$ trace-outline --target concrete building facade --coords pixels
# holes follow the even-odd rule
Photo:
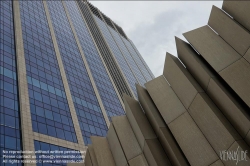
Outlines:
[[[110,121],[112,116],[120,116],[125,114],[122,93],[137,99],[136,84],[143,86],[147,81],[152,80],[154,76],[132,42],[125,33],[123,29],[87,1],[18,1],[6,0],[0,2],[0,54],[0,119],[0,152],[1,166],[9,165],[8,161],[3,158],[3,151],[73,150],[80,151],[85,156],[86,145],[91,143],[90,136],[106,136]],[[35,163],[20,163],[31,159],[19,159],[13,165],[36,165]],[[38,165],[47,165],[39,163]]]
[[[138,100],[136,100],[126,94],[123,95],[126,115],[113,117],[110,126],[107,137],[91,137],[92,143],[88,148],[84,164],[70,164],[68,165],[105,166],[111,165],[122,166],[186,166],[190,165],[195,166],[232,166],[237,165],[246,166],[250,166],[250,157],[249,153],[250,139],[250,65],[249,57],[250,49],[250,1],[224,1],[221,10],[213,5],[208,23],[209,24],[183,34],[189,43],[175,37],[178,58],[166,52],[166,57],[164,69],[162,75],[146,83],[144,87],[137,85],[136,88],[138,96]],[[97,146],[103,142],[104,148]]]

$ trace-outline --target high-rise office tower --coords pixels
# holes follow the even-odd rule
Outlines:
[[[87,1],[16,1],[6,0],[0,2],[0,93],[1,97],[0,108],[1,125],[0,142],[1,154],[2,150],[20,150],[61,149],[84,150],[86,144],[90,144],[90,135],[105,136],[109,125],[110,117],[125,114],[122,97],[124,93],[132,97],[137,98],[135,83],[142,85],[155,77],[132,42],[120,27]],[[1,166],[3,159],[1,155]]]

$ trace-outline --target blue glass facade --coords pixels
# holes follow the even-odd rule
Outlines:
[[[71,18],[81,45],[89,66],[98,90],[102,101],[106,111],[109,118],[113,116],[116,116],[125,114],[125,113],[120,102],[116,93],[109,77],[96,48],[87,28],[86,25],[82,19],[80,12],[77,8],[75,3],[71,2],[66,2],[68,8],[72,8],[75,9],[71,11],[69,10]]]
[[[3,150],[12,150],[16,151],[17,150],[21,150],[20,121],[18,95],[17,76],[15,46],[14,33],[13,18],[12,1],[0,1],[0,160],[1,166],[9,165],[5,163],[4,165],[2,156]],[[19,164],[12,164],[16,166]]]
[[[58,65],[50,32],[48,25],[43,3],[42,1],[20,1],[20,8],[24,49],[28,84],[30,105],[30,109],[32,118],[32,123],[33,131],[43,134],[62,139],[73,142],[77,142],[76,136],[64,89],[63,84]]]
[[[134,60],[130,54],[130,53],[123,42],[119,34],[116,32],[110,27],[108,27],[110,30],[118,46],[122,52],[127,61],[136,77],[139,82],[140,85],[144,85],[146,82],[146,81]],[[100,23],[98,24],[102,24],[99,22],[102,22],[98,17],[94,16],[96,21]],[[99,26],[101,30],[102,28],[103,30],[103,26]]]
[[[79,153],[75,153],[75,150],[47,143],[38,141],[34,141],[35,151],[39,151],[42,153],[36,153],[36,157],[38,158],[39,163],[37,163],[37,166],[66,166],[68,161],[70,163],[73,162],[81,162],[82,160],[81,154]],[[49,152],[49,153],[46,152],[50,151]],[[74,157],[69,157],[72,156]],[[78,152],[77,150],[76,152]]]
[[[90,138],[89,140],[90,135],[106,136],[107,127],[104,119],[98,102],[88,75],[85,66],[78,48],[72,31],[62,4],[62,2],[58,1],[56,2],[48,2],[49,9],[56,36],[57,41],[64,66],[71,93],[73,100],[75,109],[77,113],[78,119],[84,140],[85,144],[91,143]],[[77,9],[75,2],[66,1],[65,3],[68,9],[70,15],[73,22],[78,21],[79,23],[79,19],[76,15],[80,13],[76,13]]]
[[[129,65],[130,65],[131,68],[136,77],[139,81],[140,85],[141,85],[145,86],[143,85],[147,82],[146,81],[142,73],[138,67],[132,56],[127,48],[123,42],[119,34],[113,30],[112,29],[110,26],[109,29],[110,29],[112,34],[113,34],[115,41],[116,39],[117,44],[119,47],[123,52],[123,54],[127,60]]]
[[[148,73],[149,73],[152,79],[156,78],[155,77],[151,70],[150,69],[141,55],[134,44],[130,39],[129,41],[131,45],[132,45],[138,56],[146,68]]]
[[[110,61],[107,56],[103,56],[105,52],[105,46],[101,52],[89,29],[89,22],[85,22],[84,18],[76,1],[49,1],[45,2],[41,0],[31,1],[16,1],[6,0],[0,2],[0,103],[0,153],[1,165],[6,166],[9,164],[2,164],[2,150],[22,150],[21,127],[21,120],[20,115],[25,117],[26,112],[20,112],[18,107],[24,108],[25,103],[19,101],[19,95],[28,97],[29,101],[31,117],[31,124],[22,124],[23,127],[32,125],[31,147],[26,141],[23,148],[33,147],[33,139],[35,148],[29,150],[71,150],[60,146],[49,144],[50,140],[64,141],[70,141],[66,144],[78,147],[83,146],[80,141],[78,142],[70,110],[67,96],[72,98],[77,118],[85,144],[91,144],[90,136],[106,136],[108,128],[104,117],[108,116],[109,119],[113,116],[125,115],[121,98],[122,89],[130,94],[129,85],[137,98],[135,83],[139,83],[143,86],[146,81],[141,71],[123,41],[118,33],[93,15],[97,22],[99,27],[104,35],[104,37],[117,61]],[[50,17],[56,40],[59,50],[66,76],[68,86],[64,86],[65,82],[61,77],[62,68],[60,69],[58,63],[58,56],[55,50],[51,34],[52,34],[48,21],[48,12]],[[18,79],[21,86],[23,82],[23,79],[27,79],[28,92],[25,87],[21,94],[18,94]],[[25,78],[17,76],[22,70],[17,73],[17,67],[26,69],[27,74]],[[119,65],[128,82],[125,82],[120,72],[111,72],[113,68],[117,69]],[[21,24],[22,29],[16,29],[14,32],[14,24],[13,13],[18,14],[20,8],[20,15],[14,20],[17,28]],[[15,37],[19,37],[22,33],[23,49],[15,41]],[[61,163],[38,164],[39,165],[66,165]],[[70,95],[65,93],[65,87],[70,89]],[[23,56],[22,51],[24,51],[24,55],[18,62],[16,57]],[[74,34],[80,40],[77,45]],[[22,58],[25,58],[25,66],[22,66]],[[119,75],[119,81],[115,82],[115,76]],[[16,51],[15,43],[20,50]],[[85,64],[87,62],[88,70],[86,68]],[[24,138],[30,137],[25,134]],[[22,165],[20,163],[11,165]],[[104,42],[103,39],[99,44]],[[91,85],[94,81],[95,85]],[[85,61],[82,56],[87,60]]]
[[[127,64],[126,60],[122,54],[121,50],[120,50],[110,32],[111,30],[112,32],[112,33],[115,37],[119,37],[119,34],[111,28],[108,29],[108,28],[102,20],[95,16],[95,20],[96,20],[99,27],[102,32],[102,33],[112,52],[116,59],[119,64],[120,68],[121,68],[123,73],[127,79],[127,82],[128,80],[130,86],[133,91],[134,95],[137,96],[136,88],[135,84],[138,83],[131,70],[129,67],[128,62]]]
[[[144,65],[137,54],[133,47],[129,41],[123,37],[122,38],[122,39],[124,42],[127,48],[131,54],[131,55],[138,66],[138,67],[146,80],[146,81],[150,81],[152,78],[148,72]]]

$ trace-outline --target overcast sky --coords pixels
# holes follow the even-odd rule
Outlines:
[[[109,17],[120,26],[121,26],[127,35],[134,43],[156,77],[163,74],[163,68],[166,52],[170,53],[177,56],[174,36],[185,39],[182,35],[184,33],[202,26],[206,25],[209,17],[212,6],[213,4],[221,9],[222,1],[148,1],[89,1],[95,6],[100,9],[103,13]]]

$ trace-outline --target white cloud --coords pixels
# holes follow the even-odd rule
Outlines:
[[[150,1],[91,1],[91,3],[101,10],[106,15],[109,17],[120,26],[121,26],[127,35],[134,43],[154,74],[158,76],[162,74],[166,51],[176,56],[175,40],[174,35],[184,40],[182,33],[192,30],[207,24],[212,5],[214,5],[220,8],[222,5],[222,1],[154,1],[156,2]]]

